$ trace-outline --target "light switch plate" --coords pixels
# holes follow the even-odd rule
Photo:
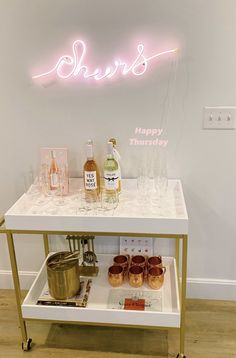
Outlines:
[[[230,130],[235,129],[235,125],[236,107],[230,106],[229,107],[223,106],[218,106],[216,107],[204,107],[203,116],[203,129],[228,129],[226,130],[232,129]]]

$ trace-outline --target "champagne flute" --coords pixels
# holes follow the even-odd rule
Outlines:
[[[144,157],[139,164],[137,182],[138,199],[139,205],[143,206],[147,206],[149,202],[150,197],[151,181],[150,174],[152,170],[151,163],[151,162],[147,160],[148,159]]]
[[[59,168],[58,172],[58,176],[59,184],[58,189],[56,192],[57,196],[54,201],[55,205],[62,206],[66,205],[65,198],[65,192],[67,177],[67,169],[65,165],[61,165]]]
[[[97,191],[89,192],[84,189],[80,189],[78,195],[78,205],[77,212],[80,213],[87,215],[89,215],[87,214],[95,215],[97,214],[98,198]]]
[[[101,202],[100,208],[103,212],[104,213],[108,212],[112,212],[112,216],[114,213],[114,211],[117,207],[119,202],[119,198],[118,191],[116,190],[108,190],[105,188],[101,188],[100,194]]]
[[[150,186],[150,178],[146,176],[142,175],[137,178],[137,186],[139,197],[137,198],[139,198],[141,202],[147,202],[149,198]]]
[[[42,205],[46,204],[49,200],[48,193],[49,188],[49,184],[48,169],[46,164],[42,164],[40,168],[38,180],[39,193],[38,197],[34,200],[34,204],[39,206]]]
[[[24,176],[24,182],[25,192],[28,197],[28,198],[32,198],[38,195],[39,195],[40,191],[39,184],[39,180],[34,170],[32,168],[31,170],[27,172]]]
[[[159,209],[162,209],[164,204],[168,186],[167,167],[166,157],[166,153],[160,152],[159,152],[155,162],[154,171],[154,185],[155,193],[154,197],[152,201],[153,204],[158,206]]]
[[[39,183],[41,192],[43,193],[45,197],[49,197],[51,195],[50,192],[50,182],[49,171],[49,167],[46,163],[41,165],[39,175]]]

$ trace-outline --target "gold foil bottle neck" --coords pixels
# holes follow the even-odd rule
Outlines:
[[[109,142],[112,142],[113,146],[117,145],[117,142],[115,138],[111,138],[110,140],[109,138]]]

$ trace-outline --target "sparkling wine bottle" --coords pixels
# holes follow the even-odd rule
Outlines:
[[[118,186],[118,193],[122,192],[121,191],[121,175],[120,160],[121,158],[119,153],[117,149],[116,148],[117,142],[115,138],[112,138],[108,141],[113,143],[113,149],[114,157],[118,164],[118,173],[119,177]]]
[[[51,190],[57,190],[59,187],[59,169],[56,160],[56,154],[55,150],[51,150],[51,163],[49,171],[49,175],[50,187]]]
[[[107,158],[104,164],[104,181],[105,189],[108,191],[118,191],[119,183],[119,167],[117,162],[114,157],[113,144],[112,142],[108,142],[107,145]]]
[[[94,159],[93,150],[93,143],[90,139],[86,144],[86,148],[87,160],[84,165],[84,185],[85,191],[89,194],[95,193],[99,194],[100,190],[100,176],[99,172],[98,167]]]

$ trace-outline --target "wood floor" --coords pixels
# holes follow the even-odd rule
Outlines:
[[[69,325],[39,323],[31,322],[27,324],[29,336],[33,339],[32,351],[22,353],[20,331],[18,327],[16,307],[14,294],[13,290],[0,290],[0,358],[10,357],[15,358],[22,357],[49,358],[69,358],[73,357],[90,358],[174,358],[178,350],[178,330],[167,331],[121,328],[115,328]],[[187,307],[186,358],[236,358],[236,302],[197,300],[188,300]]]

